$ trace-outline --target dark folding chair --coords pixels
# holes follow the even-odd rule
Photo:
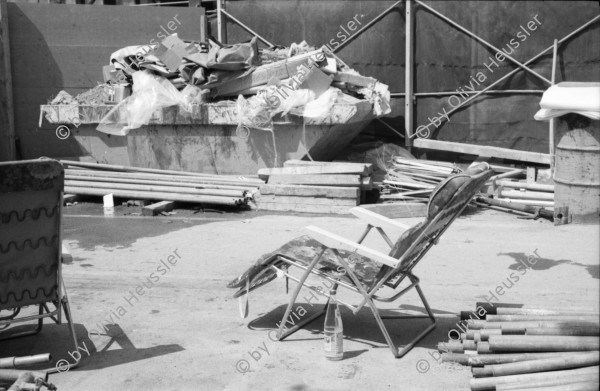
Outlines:
[[[64,182],[64,170],[60,163],[54,160],[42,159],[16,162],[0,163],[0,315],[4,310],[6,315],[0,316],[0,340],[21,337],[40,333],[45,318],[50,318],[58,324],[62,323],[62,309],[68,324],[74,348],[68,351],[77,350],[77,339],[62,276],[61,261],[61,223]],[[18,323],[36,321],[38,326],[20,331],[4,330]],[[21,315],[22,309],[29,306],[39,306],[38,315]],[[77,360],[72,366],[79,364]]]
[[[274,252],[264,256],[252,267],[227,285],[232,288],[240,288],[233,297],[240,297],[276,278],[277,273],[283,273],[286,277],[298,282],[281,322],[277,335],[280,341],[287,337],[325,313],[327,304],[318,312],[289,329],[284,327],[303,286],[322,294],[328,295],[322,288],[309,284],[306,279],[312,274],[326,280],[333,285],[345,287],[361,295],[362,299],[356,306],[337,300],[350,309],[356,315],[365,305],[369,307],[389,347],[396,358],[402,357],[420,340],[435,328],[436,320],[421,289],[419,278],[412,272],[414,268],[450,225],[460,214],[493,173],[486,163],[480,163],[464,172],[450,177],[437,186],[429,200],[427,217],[424,221],[406,230],[394,245],[384,230],[391,228],[408,228],[395,221],[359,207],[351,209],[352,213],[367,223],[367,228],[359,240],[355,242],[313,226],[307,227],[308,235],[292,240]],[[382,317],[374,301],[393,302],[414,288],[417,292],[432,324],[401,349],[396,346],[381,318],[410,318],[415,316],[396,315]],[[392,248],[388,255],[361,245],[362,241],[374,227]],[[304,272],[299,279],[288,272],[290,267],[301,268]],[[400,284],[406,280],[410,282],[404,289],[399,289]],[[390,289],[391,293],[385,294]]]

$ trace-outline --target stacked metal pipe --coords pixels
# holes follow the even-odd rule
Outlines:
[[[41,385],[48,380],[48,373],[45,371],[29,371],[16,368],[50,362],[51,358],[51,354],[38,354],[40,355],[21,357],[12,357],[0,358],[0,390],[14,391],[39,390]]]
[[[442,353],[442,362],[453,362],[472,367],[473,378],[470,383],[471,391],[492,390],[546,390],[561,391],[584,390],[598,390],[600,355],[599,349],[600,331],[599,315],[597,311],[556,310],[534,309],[502,304],[477,303],[475,312],[461,312],[461,322],[457,325],[461,332],[455,329],[449,333],[449,342],[438,344],[438,349]]]
[[[392,160],[388,169],[386,177],[381,188],[381,199],[386,200],[398,200],[427,202],[432,191],[440,182],[454,174],[461,172],[462,170],[453,164],[444,162],[409,159],[396,156]]]
[[[111,193],[116,197],[170,201],[193,202],[220,205],[245,205],[253,199],[263,181],[257,178],[248,178],[240,176],[207,174],[132,167],[71,161],[60,161],[65,167],[65,193],[70,194],[103,196]]]
[[[554,207],[554,185],[541,184],[535,183],[527,183],[523,181],[514,181],[505,179],[507,180],[499,180],[495,181],[496,188],[496,199],[505,203],[526,205],[535,206]]]

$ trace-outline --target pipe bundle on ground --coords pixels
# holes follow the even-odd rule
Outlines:
[[[531,206],[537,206],[554,207],[554,185],[531,183],[523,181],[504,180],[495,180],[496,189],[495,190],[495,199],[504,203]]]
[[[39,354],[39,355],[20,357],[10,357],[0,358],[0,389],[9,391],[30,390],[37,390],[41,388],[37,385],[38,381],[48,381],[48,371],[31,371],[14,368],[34,365],[44,363],[51,361],[51,354]]]
[[[448,177],[454,174],[461,172],[462,170],[453,164],[444,162],[430,161],[393,157],[390,168],[388,167],[386,177],[381,188],[381,199],[388,200],[406,200],[427,202],[431,193],[435,186]]]
[[[442,361],[471,366],[474,378],[470,382],[471,390],[553,390],[557,391],[578,390],[598,390],[599,385],[600,343],[600,323],[598,311],[556,310],[517,308],[513,305],[498,304],[491,306],[486,303],[478,303],[474,312],[461,312],[461,321],[449,335],[450,339],[447,343],[439,343],[438,348],[442,353]]]
[[[100,196],[111,194],[115,197],[169,201],[193,202],[220,205],[246,205],[254,196],[263,181],[257,178],[251,178],[229,175],[218,175],[132,167],[71,161],[60,161],[65,167],[65,193],[70,194]]]

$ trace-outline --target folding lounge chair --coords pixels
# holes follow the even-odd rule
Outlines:
[[[61,310],[64,310],[74,346],[73,350],[77,350],[77,339],[69,305],[62,278],[61,259],[61,222],[64,182],[64,170],[59,162],[48,159],[4,163],[0,163],[0,331],[0,340],[20,337],[40,333],[44,318],[50,318],[58,324],[63,320]],[[10,325],[37,320],[37,327],[21,331],[5,330]],[[38,315],[19,316],[23,308],[28,306],[39,306]]]
[[[360,294],[363,298],[356,306],[337,300],[342,304],[350,308],[355,315],[366,305],[370,308],[377,323],[380,328],[389,347],[396,358],[402,357],[421,339],[435,328],[436,320],[419,285],[420,281],[412,270],[450,225],[461,213],[485,182],[492,176],[493,172],[486,163],[480,163],[463,173],[452,176],[436,187],[429,200],[427,217],[424,221],[406,230],[394,245],[383,230],[391,228],[408,228],[394,221],[359,207],[351,209],[352,213],[367,223],[367,228],[357,243],[313,226],[307,227],[308,235],[292,240],[274,252],[261,257],[252,267],[227,285],[231,288],[240,288],[233,297],[240,297],[274,279],[280,273],[298,282],[281,322],[277,335],[278,339],[282,340],[324,314],[327,307],[327,302],[323,309],[289,329],[284,326],[303,286],[328,296],[322,288],[309,284],[306,280],[311,273],[327,281],[332,285],[342,286]],[[381,316],[373,301],[393,302],[412,289],[416,289],[431,322],[427,328],[401,349],[394,344],[381,318],[407,318],[424,316]],[[376,229],[393,249],[387,255],[360,244],[372,228]],[[305,270],[300,278],[293,277],[288,270],[291,266]],[[402,289],[398,288],[406,278],[410,284]],[[384,290],[391,290],[391,294],[383,295]]]

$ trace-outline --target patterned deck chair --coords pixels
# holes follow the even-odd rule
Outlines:
[[[435,328],[436,320],[419,285],[419,278],[413,273],[413,269],[449,226],[459,215],[493,173],[486,163],[480,163],[464,172],[450,177],[437,186],[430,197],[427,216],[424,221],[406,230],[394,244],[384,231],[390,228],[409,228],[394,221],[360,207],[351,209],[352,213],[368,224],[358,243],[313,226],[306,227],[309,234],[293,240],[277,250],[260,258],[252,267],[227,285],[231,288],[240,288],[233,297],[240,297],[276,278],[278,272],[298,282],[282,319],[277,335],[278,339],[282,340],[324,314],[327,307],[327,302],[323,309],[289,329],[284,327],[303,285],[322,295],[329,296],[322,288],[309,284],[307,280],[310,273],[328,281],[331,286],[342,286],[360,294],[363,298],[356,306],[338,300],[356,315],[365,305],[369,307],[389,347],[396,358],[402,357],[421,339]],[[400,350],[392,340],[373,301],[393,302],[412,289],[416,289],[431,322],[429,326]],[[360,244],[372,228],[376,229],[392,248],[387,255]],[[288,272],[292,266],[305,270],[299,279]],[[405,316],[391,315],[383,318],[407,318],[424,316]],[[401,290],[399,285],[407,279],[409,284]]]
[[[61,259],[61,222],[64,182],[64,170],[59,162],[49,159],[0,163],[0,331],[17,323],[37,321],[37,327],[19,331],[5,330],[0,333],[0,340],[21,337],[40,333],[45,318],[50,318],[60,325],[63,309],[69,327],[75,350],[77,349],[77,339],[69,305],[62,278]],[[19,316],[23,308],[28,306],[39,306],[38,315]]]

